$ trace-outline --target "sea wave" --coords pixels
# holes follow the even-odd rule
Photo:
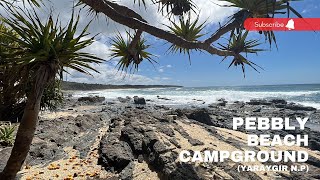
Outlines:
[[[237,101],[249,101],[252,99],[268,99],[279,98],[284,99],[290,102],[293,102],[308,106],[311,106],[320,109],[320,90],[303,90],[291,91],[271,90],[265,89],[262,87],[257,90],[243,90],[225,89],[225,90],[210,88],[181,88],[141,89],[104,90],[98,91],[90,91],[82,92],[84,91],[75,92],[74,96],[77,97],[91,95],[97,95],[106,97],[108,99],[114,99],[118,97],[135,96],[141,96],[151,100],[157,104],[168,105],[200,105],[204,103],[208,104],[217,102],[219,99],[223,98],[230,102]],[[157,98],[158,96],[163,97],[170,99],[170,101]]]

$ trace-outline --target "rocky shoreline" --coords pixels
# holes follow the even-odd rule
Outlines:
[[[183,87],[184,86],[172,85],[114,85],[108,84],[110,85],[100,84],[93,84],[81,83],[73,82],[63,81],[61,85],[62,89],[62,90],[67,91],[76,91],[74,90],[81,91],[87,91],[98,90],[117,89],[138,89],[157,88],[168,88],[172,87],[177,88]]]
[[[223,99],[205,108],[195,107],[182,108],[178,107],[170,107],[154,104],[148,100],[141,97],[120,97],[115,100],[106,102],[104,97],[84,97],[77,99],[70,97],[65,100],[64,107],[54,113],[42,112],[34,140],[24,168],[19,175],[19,179],[41,179],[49,177],[53,179],[135,179],[172,179],[176,180],[189,179],[318,179],[320,172],[320,127],[320,111],[314,108],[301,106],[281,99],[267,100],[252,100],[248,102],[228,102]],[[283,137],[287,134],[309,134],[309,148],[302,148],[310,153],[310,158],[306,163],[310,168],[308,173],[291,172],[287,173],[279,172],[238,172],[236,167],[240,164],[227,161],[222,163],[182,163],[177,160],[180,150],[226,150],[233,151],[238,150],[242,151],[251,149],[258,152],[262,147],[248,147],[246,143],[246,134],[249,132],[242,128],[238,131],[232,131],[232,117],[257,117],[311,117],[304,132],[300,130],[290,131],[258,131],[260,130],[250,131],[251,134],[279,134]],[[11,151],[11,147],[0,147],[0,171],[3,167]],[[278,147],[282,149],[292,150],[301,147]]]

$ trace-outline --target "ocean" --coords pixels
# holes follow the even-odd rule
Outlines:
[[[77,97],[93,95],[104,96],[108,100],[113,100],[118,97],[135,96],[140,96],[153,101],[151,102],[161,105],[165,105],[202,106],[217,102],[219,99],[223,98],[229,102],[238,101],[248,101],[252,99],[270,99],[279,98],[287,100],[289,102],[294,102],[302,105],[316,107],[314,108],[320,109],[320,84],[305,84],[301,85],[268,85],[246,86],[233,86],[205,87],[193,87],[171,88],[167,88],[135,89],[109,90],[87,91],[76,91],[73,97]],[[170,99],[168,100],[159,99],[158,97]],[[204,105],[202,101],[206,102]]]

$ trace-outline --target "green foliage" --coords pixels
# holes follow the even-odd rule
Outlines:
[[[65,26],[63,28],[58,20],[54,21],[51,14],[45,23],[42,22],[35,11],[9,9],[11,16],[3,21],[19,36],[17,37],[13,37],[9,34],[5,32],[0,32],[0,34],[18,43],[20,47],[13,52],[14,57],[9,60],[22,67],[27,69],[25,77],[31,76],[31,80],[35,81],[35,77],[41,68],[39,67],[45,68],[46,72],[53,80],[56,74],[61,75],[65,67],[90,75],[89,70],[98,72],[88,64],[93,63],[101,63],[103,60],[91,54],[80,51],[93,43],[93,38],[88,37],[87,29],[89,24],[82,30],[84,31],[77,32],[77,29],[80,17],[79,14],[76,18],[73,12],[70,22]],[[41,80],[46,82],[46,79]]]
[[[16,127],[17,126],[15,126],[10,123],[9,124],[1,125],[0,128],[0,144],[6,146],[12,146],[14,143],[14,134]]]
[[[191,11],[196,11],[196,6],[192,0],[154,0],[154,3],[158,3],[159,5],[159,11],[163,13],[166,12],[167,12],[176,16],[182,16],[187,13]],[[143,2],[145,1],[143,0],[142,0]]]
[[[49,84],[44,91],[43,95],[41,99],[41,109],[43,110],[47,109],[51,111],[53,111],[57,109],[63,102],[63,94],[61,90],[61,81],[59,80],[55,80],[54,82]]]
[[[0,97],[0,115],[8,115],[8,112],[13,112],[9,116],[16,119],[21,112],[21,107],[23,108],[20,104],[25,97],[36,92],[30,92],[31,88],[36,81],[36,77],[41,78],[39,69],[45,67],[45,71],[51,77],[47,79],[56,79],[56,74],[62,76],[65,67],[76,70],[83,73],[90,74],[88,70],[97,71],[88,64],[93,63],[100,63],[104,61],[88,53],[82,52],[82,49],[94,43],[93,38],[89,38],[87,31],[88,26],[85,27],[83,31],[77,32],[77,27],[79,20],[79,16],[75,17],[73,13],[71,19],[67,26],[62,27],[60,22],[54,22],[51,15],[44,24],[38,16],[35,11],[8,9],[12,17],[3,20],[5,27],[11,29],[7,31],[0,29],[0,40],[4,38],[0,47],[8,52],[1,51],[1,63],[0,72],[3,76],[0,79],[0,86],[1,90]],[[52,110],[57,107],[62,100],[62,94],[60,90],[60,85],[55,82],[49,82],[43,77],[41,81],[46,83],[48,86],[44,91],[43,97],[41,103],[41,108]],[[8,42],[14,42],[14,44]]]
[[[231,22],[235,21],[239,23],[240,27],[235,29],[231,32],[231,37],[235,32],[235,30],[238,34],[244,27],[244,21],[248,18],[272,18],[276,16],[276,15],[287,14],[288,18],[290,16],[290,12],[299,17],[302,18],[301,14],[298,13],[294,8],[290,6],[290,2],[295,1],[302,1],[300,0],[219,0],[222,1],[228,2],[231,4],[229,5],[224,5],[224,7],[233,7],[240,8],[240,10],[232,16],[229,22]],[[264,35],[267,42],[268,41],[270,45],[270,47],[273,41],[277,47],[276,37],[273,31],[265,31],[263,32],[259,32],[259,33]]]
[[[135,35],[131,35],[130,32],[127,32],[127,40],[124,39],[120,33],[115,36],[115,37],[111,39],[111,49],[112,55],[111,53],[111,58],[120,58],[120,59],[118,63],[118,70],[125,71],[127,72],[129,70],[130,72],[138,70],[140,64],[143,60],[147,60],[148,61],[152,64],[156,62],[152,58],[152,54],[146,51],[150,46],[151,45],[146,45],[146,40],[140,37],[135,46],[130,49],[130,46]]]
[[[221,50],[225,50],[234,52],[235,54],[234,58],[230,64],[229,69],[232,65],[235,66],[241,65],[244,76],[245,76],[245,65],[249,65],[251,67],[256,71],[259,72],[256,67],[260,67],[242,55],[241,54],[241,53],[250,54],[256,54],[261,51],[265,51],[263,49],[255,48],[256,47],[260,45],[259,40],[246,40],[248,35],[249,30],[248,32],[247,30],[243,35],[242,31],[237,35],[233,34],[230,40],[229,41],[228,45],[223,45],[219,43],[220,47]],[[223,62],[226,58],[226,57],[222,60]]]
[[[16,120],[21,114],[21,107],[20,103],[21,103],[24,97],[24,93],[23,86],[21,82],[23,78],[20,75],[22,71],[18,70],[21,69],[7,59],[13,58],[13,53],[15,48],[18,48],[18,44],[10,39],[0,34],[0,117],[9,120]],[[13,30],[3,24],[5,23],[0,22],[0,32],[4,32],[13,36],[17,36],[17,34],[13,32]]]
[[[201,32],[205,26],[204,23],[198,25],[199,18],[198,18],[193,21],[189,18],[187,20],[183,20],[181,17],[179,20],[179,24],[174,22],[172,22],[172,28],[171,26],[167,26],[173,34],[174,34],[186,40],[191,42],[195,41],[199,38],[203,36],[203,34],[201,34]],[[184,48],[174,44],[172,44],[169,49],[170,52],[174,53],[179,52],[179,53],[188,54],[190,61],[190,54],[191,50],[186,48]]]

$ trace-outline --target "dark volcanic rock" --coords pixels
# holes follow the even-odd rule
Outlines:
[[[183,163],[179,163],[177,167],[174,171],[169,174],[169,179],[176,180],[184,180],[188,179],[193,180],[199,180],[201,179],[199,175],[198,176],[196,169],[195,171],[195,167],[190,164]]]
[[[192,119],[205,124],[209,125],[213,125],[212,120],[211,122],[211,118],[208,111],[205,109],[197,109],[190,113],[187,113],[186,116],[190,119]]]
[[[275,107],[280,108],[285,108],[286,106],[286,104],[275,104]]]
[[[134,163],[132,160],[119,174],[119,178],[122,180],[131,180],[133,179],[133,175]]]
[[[188,138],[188,142],[193,146],[199,146],[204,145],[204,143],[196,139],[194,139],[190,138],[189,140]]]
[[[224,106],[222,107],[226,106],[227,102],[225,101],[223,102],[218,102],[217,105],[220,106]]]
[[[272,103],[277,104],[287,104],[287,101],[283,99],[273,99],[269,101]]]
[[[99,162],[102,166],[107,168],[110,167],[114,167],[114,171],[120,172],[125,168],[126,168],[131,161],[133,161],[134,157],[131,149],[127,142],[120,141],[113,144],[108,144],[108,141],[107,143],[104,137],[101,142]]]
[[[284,107],[287,109],[288,109],[296,111],[314,111],[318,110],[316,108],[304,106],[295,104],[289,104]]]
[[[119,102],[123,103],[127,103],[132,99],[126,98],[118,97]]]
[[[153,149],[155,153],[160,154],[167,152],[169,149],[164,144],[159,141],[158,141],[153,145]]]
[[[145,152],[149,153],[153,147],[153,146],[158,140],[157,136],[156,135],[153,131],[148,131],[150,132],[145,132],[144,135],[143,144],[143,148]]]
[[[178,154],[175,152],[168,152],[166,153],[160,154],[156,154],[152,165],[161,172],[167,177],[169,176],[172,171],[176,168],[175,160],[178,158]]]
[[[270,105],[273,103],[266,101],[268,100],[260,99],[262,100],[258,99],[257,100],[253,99],[255,100],[250,100],[250,102],[247,102],[247,104],[252,105]]]
[[[121,137],[120,139],[125,141],[128,142],[132,149],[135,153],[140,154],[142,153],[142,143],[144,138],[143,135],[138,132],[131,126],[126,126],[128,127],[124,127],[121,132]]]
[[[165,126],[167,125],[160,125],[159,127],[158,125],[158,130],[163,133],[167,135],[167,136],[174,137],[175,133],[174,133],[173,129],[170,129],[172,128]]]
[[[72,147],[80,152],[80,158],[86,157],[91,148],[95,141],[99,133],[98,129],[103,126],[101,124],[108,122],[102,114],[100,115],[82,115],[75,117],[70,116],[68,117],[63,117],[53,120],[40,120],[27,158],[26,163],[30,165],[46,164],[47,163],[64,157],[68,154],[62,149],[65,147]]]
[[[320,160],[312,156],[309,156],[308,161],[305,163],[307,163],[318,168],[320,168]]]
[[[105,97],[94,96],[90,96],[88,97],[82,97],[78,98],[78,101],[81,102],[87,102],[96,103],[100,103],[105,101]]]
[[[134,99],[134,103],[140,105],[145,105],[146,104],[146,100],[145,99],[141,97],[135,96]]]
[[[309,148],[312,150],[320,150],[320,141],[317,141],[313,139],[309,140]],[[320,139],[320,137],[317,138]]]
[[[222,99],[219,99],[217,105],[220,106],[226,106],[226,105],[228,101],[227,102],[224,98],[220,98]]]
[[[176,138],[171,138],[168,140],[178,148],[181,148],[181,146],[177,140]]]
[[[45,141],[37,137],[35,137],[30,148],[29,157],[28,156],[27,161],[30,159],[34,158],[35,159],[46,159],[53,160],[57,156],[56,152],[62,153],[61,148],[59,151],[59,148],[53,139],[48,142]]]

